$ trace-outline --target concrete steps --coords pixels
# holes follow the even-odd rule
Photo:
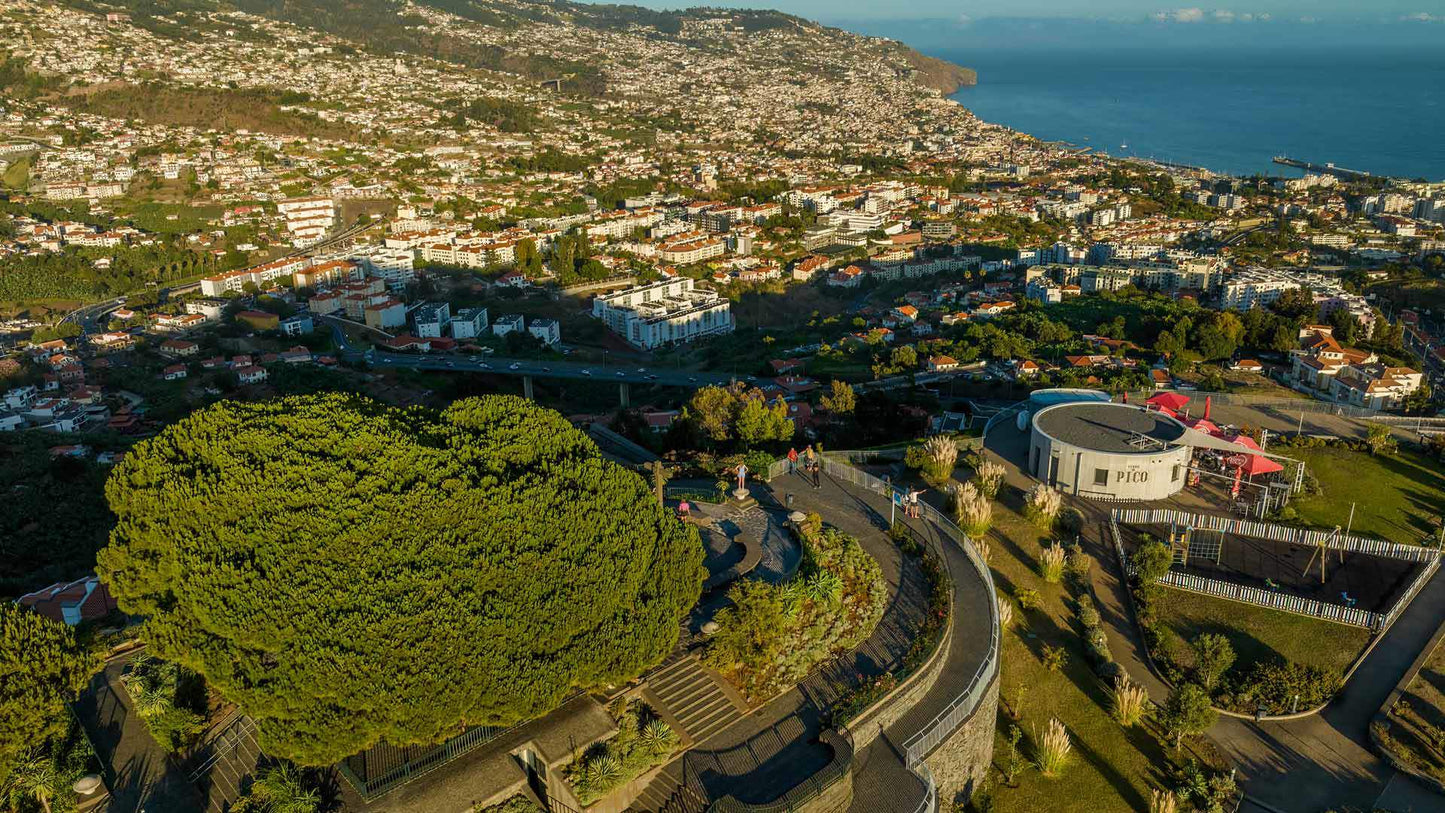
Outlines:
[[[647,677],[643,691],[644,697],[683,740],[685,747],[692,747],[707,740],[744,716],[747,710],[740,696],[715,673],[703,665],[696,655],[685,655],[662,666]]]

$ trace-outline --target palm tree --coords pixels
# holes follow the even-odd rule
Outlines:
[[[280,763],[263,771],[252,787],[250,793],[251,797],[260,803],[267,813],[316,813],[320,803],[320,795],[317,790],[309,786],[301,772],[291,763]]]
[[[46,813],[51,811],[50,799],[55,795],[56,788],[61,779],[51,759],[38,748],[31,748],[22,754],[10,771],[3,788],[3,795],[9,799],[11,805],[18,807],[21,800],[30,799],[38,802]]]

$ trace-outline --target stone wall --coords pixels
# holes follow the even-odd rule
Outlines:
[[[905,679],[903,683],[872,705],[847,725],[857,750],[862,750],[872,743],[882,732],[906,714],[931,691],[948,660],[948,653],[951,646],[953,625],[948,624],[945,634],[929,660],[922,668]]]
[[[946,809],[955,800],[967,800],[986,777],[992,759],[998,703],[998,689],[999,681],[997,673],[977,708],[925,761],[933,776],[938,789],[939,808]]]
[[[828,787],[817,797],[797,806],[798,813],[832,813],[849,810],[853,797],[853,771],[851,765],[840,779]]]

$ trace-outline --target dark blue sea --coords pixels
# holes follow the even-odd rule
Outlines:
[[[979,70],[979,84],[961,90],[952,97],[982,118],[1048,140],[1058,140],[1118,154],[1163,159],[1236,174],[1298,174],[1271,163],[1276,155],[1395,176],[1445,181],[1445,45],[1433,48],[1386,49],[1218,47],[1205,49],[1053,50],[1022,47],[999,50],[928,48],[927,52]]]

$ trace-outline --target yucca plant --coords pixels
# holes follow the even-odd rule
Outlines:
[[[1036,763],[1042,775],[1049,777],[1057,776],[1067,765],[1072,748],[1071,739],[1065,727],[1059,719],[1052,717],[1044,734],[1038,741]]]
[[[609,786],[617,781],[621,774],[621,764],[617,757],[610,753],[602,753],[590,759],[585,767],[589,782],[594,788],[601,788]]]
[[[996,498],[1005,476],[1005,470],[1003,466],[993,461],[985,461],[979,465],[975,473],[974,481],[980,493],[989,499]]]
[[[654,756],[663,754],[671,750],[675,741],[672,730],[664,721],[657,719],[653,719],[643,726],[638,735],[638,745]]]
[[[1053,544],[1041,550],[1038,566],[1040,575],[1047,583],[1057,584],[1062,581],[1066,563],[1066,553],[1063,547],[1057,544]]]
[[[843,583],[841,578],[838,574],[831,571],[818,571],[806,580],[804,588],[809,599],[819,604],[832,604],[840,598],[843,590]]]
[[[1121,674],[1116,677],[1111,691],[1112,699],[1112,715],[1122,726],[1131,727],[1141,723],[1147,710],[1148,698],[1146,690],[1141,686],[1132,682],[1127,675]]]
[[[1068,661],[1067,651],[1062,646],[1044,645],[1041,651],[1041,658],[1044,665],[1049,671],[1058,672],[1062,670]]]

